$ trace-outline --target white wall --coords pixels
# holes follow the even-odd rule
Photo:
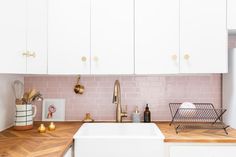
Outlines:
[[[14,121],[15,109],[15,99],[11,85],[11,84],[14,80],[18,79],[22,81],[24,80],[24,77],[19,75],[0,75],[0,131],[1,131],[13,125]]]

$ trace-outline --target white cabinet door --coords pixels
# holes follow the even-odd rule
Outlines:
[[[180,73],[227,73],[227,39],[226,16],[226,0],[181,0],[180,3]]]
[[[179,0],[136,0],[135,3],[135,74],[171,74],[179,72],[179,14]]]
[[[91,0],[91,74],[134,74],[134,45],[133,40],[134,36],[134,5],[133,0]]]
[[[47,0],[27,0],[27,49],[31,54],[35,54],[35,56],[31,56],[27,57],[27,73],[32,74],[46,74],[47,72]]]
[[[86,74],[90,73],[90,0],[49,0],[48,21],[48,74]]]
[[[213,157],[212,151],[211,147],[201,146],[172,146],[174,147],[170,147],[169,151],[170,155],[169,157]]]
[[[169,150],[170,151],[169,153],[170,157],[225,157],[235,157],[236,151],[236,146],[213,146],[215,145],[209,146],[203,145],[201,146],[171,146]]]
[[[0,72],[3,73],[25,73],[26,71],[26,56],[21,55],[26,51],[26,0],[1,0],[0,3],[0,55],[1,53],[0,62]]]
[[[218,146],[213,148],[215,149],[212,151],[213,155],[213,157],[235,157],[236,155],[236,147],[234,146]]]
[[[227,0],[227,21],[228,29],[236,29],[236,0]]]

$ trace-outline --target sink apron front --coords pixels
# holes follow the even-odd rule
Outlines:
[[[164,157],[164,137],[157,126],[151,123],[147,124],[143,124],[125,123],[126,124],[106,123],[103,124],[99,123],[92,124],[86,124],[80,128],[80,130],[76,133],[74,137],[75,141],[74,153],[75,157],[135,157]]]

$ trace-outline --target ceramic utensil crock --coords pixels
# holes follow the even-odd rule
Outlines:
[[[35,116],[37,112],[37,109],[35,105],[30,104],[27,104],[23,105],[16,105],[16,109],[15,122],[14,129],[17,130],[28,130],[33,128],[33,119]]]

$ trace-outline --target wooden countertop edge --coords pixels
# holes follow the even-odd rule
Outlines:
[[[61,155],[61,157],[65,157],[64,156],[69,149],[73,144],[73,138],[72,138],[70,139],[69,139]]]

